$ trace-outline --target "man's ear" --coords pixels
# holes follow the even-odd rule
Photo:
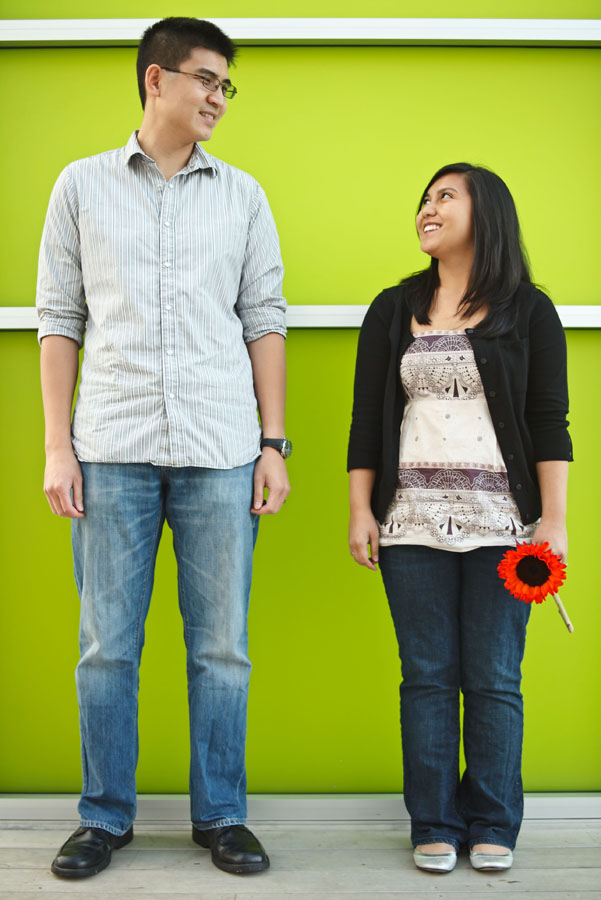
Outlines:
[[[146,69],[145,80],[145,86],[147,98],[151,96],[159,97],[160,93],[161,67],[157,64],[152,64]]]

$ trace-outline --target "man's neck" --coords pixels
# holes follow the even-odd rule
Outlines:
[[[183,144],[165,137],[164,133],[143,122],[138,132],[137,139],[141,148],[156,164],[167,181],[183,168],[188,161],[195,147],[194,143]]]

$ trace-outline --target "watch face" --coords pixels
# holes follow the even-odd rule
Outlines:
[[[292,442],[287,439],[283,439],[282,444],[281,450],[281,454],[284,458],[288,458],[292,452]]]

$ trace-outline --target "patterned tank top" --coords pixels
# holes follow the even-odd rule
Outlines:
[[[431,330],[418,333],[402,358],[400,370],[401,381],[407,399],[400,433],[398,478],[395,495],[380,526],[380,545],[414,544],[459,551],[494,545],[510,545],[533,534],[536,523],[524,527],[512,493],[470,343],[464,331],[445,331]]]

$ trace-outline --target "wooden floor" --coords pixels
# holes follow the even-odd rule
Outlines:
[[[508,896],[530,900],[601,900],[601,823],[600,819],[530,820],[524,821],[513,868],[507,873],[477,873],[471,869],[467,855],[461,853],[456,870],[444,876],[420,872],[413,867],[407,824],[396,827],[380,824],[271,824],[251,825],[265,844],[273,864],[270,871],[244,877],[225,874],[213,866],[208,853],[192,843],[189,829],[171,823],[138,825],[133,843],[114,853],[110,867],[95,877],[72,881],[59,880],[48,871],[52,857],[73,826],[62,822],[3,822],[0,831],[0,900],[23,900],[48,894],[57,897],[77,896],[78,900],[123,900],[131,898],[194,900],[385,900],[419,898],[458,900],[464,897],[491,900]]]

